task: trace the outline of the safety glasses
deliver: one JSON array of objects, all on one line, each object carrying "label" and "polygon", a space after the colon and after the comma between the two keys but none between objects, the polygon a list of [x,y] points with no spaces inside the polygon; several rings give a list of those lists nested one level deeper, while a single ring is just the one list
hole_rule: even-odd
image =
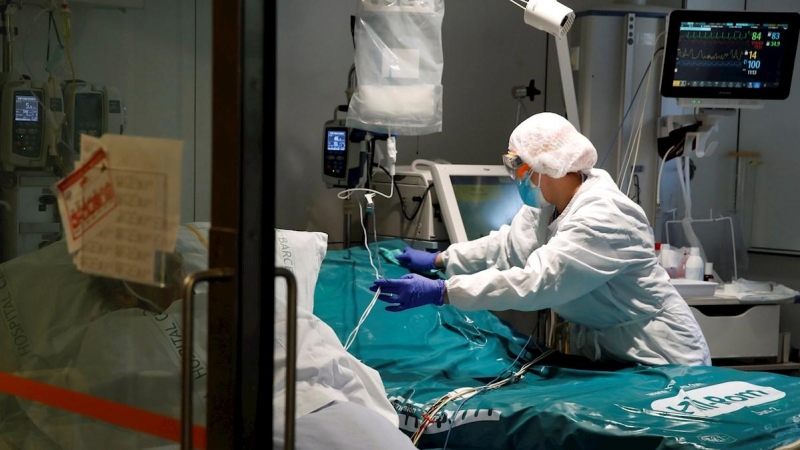
[{"label": "safety glasses", "polygon": [[504,166],[508,172],[510,177],[514,180],[518,180],[523,179],[526,173],[530,171],[530,166],[522,161],[522,160],[519,156],[512,154],[506,154],[502,156]]}]

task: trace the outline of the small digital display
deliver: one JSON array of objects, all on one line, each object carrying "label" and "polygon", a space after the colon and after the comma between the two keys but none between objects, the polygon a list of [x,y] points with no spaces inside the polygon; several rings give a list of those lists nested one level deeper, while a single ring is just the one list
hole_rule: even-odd
[{"label": "small digital display", "polygon": [[346,146],[347,132],[338,130],[327,130],[327,145],[326,147],[328,151],[338,152],[342,152],[346,151]]},{"label": "small digital display", "polygon": [[503,225],[510,223],[523,204],[515,182],[507,176],[483,176],[451,175],[450,179],[462,221],[468,239],[473,240],[489,235],[491,231],[496,231]]},{"label": "small digital display", "polygon": [[85,134],[96,137],[100,137],[103,133],[103,96],[99,93],[81,93],[75,95],[73,132],[74,148],[80,149],[80,138],[81,134]]},{"label": "small digital display", "polygon": [[783,39],[788,38],[789,24],[693,22],[681,22],[676,58],[673,87],[706,87],[752,89],[779,88],[781,79],[781,68],[787,46]]},{"label": "small digital display", "polygon": [[15,121],[24,122],[39,122],[39,111],[38,98],[34,95],[15,95]]}]

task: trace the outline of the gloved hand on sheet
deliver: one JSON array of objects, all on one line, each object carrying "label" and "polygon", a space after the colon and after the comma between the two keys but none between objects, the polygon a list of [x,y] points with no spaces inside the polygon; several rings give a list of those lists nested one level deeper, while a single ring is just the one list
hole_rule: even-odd
[{"label": "gloved hand on sheet", "polygon": [[397,312],[430,304],[442,306],[446,289],[445,285],[445,281],[440,279],[432,280],[416,274],[409,274],[397,279],[382,279],[376,280],[370,290],[374,292],[380,289],[379,299],[388,303],[395,303],[395,305],[387,306],[386,311]]},{"label": "gloved hand on sheet", "polygon": [[406,247],[401,255],[397,255],[396,259],[402,267],[421,272],[423,271],[436,270],[435,261],[440,252],[431,253],[426,251],[418,250],[408,247]]}]

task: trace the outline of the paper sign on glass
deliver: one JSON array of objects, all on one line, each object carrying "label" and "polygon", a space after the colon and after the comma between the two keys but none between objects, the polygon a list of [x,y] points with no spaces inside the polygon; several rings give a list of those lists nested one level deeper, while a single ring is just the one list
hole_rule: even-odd
[{"label": "paper sign on glass", "polygon": [[56,184],[56,188],[59,210],[63,220],[68,248],[71,253],[78,251],[82,246],[84,236],[108,223],[113,223],[116,219],[116,214],[119,203],[107,155],[102,149],[97,151],[71,174]]}]

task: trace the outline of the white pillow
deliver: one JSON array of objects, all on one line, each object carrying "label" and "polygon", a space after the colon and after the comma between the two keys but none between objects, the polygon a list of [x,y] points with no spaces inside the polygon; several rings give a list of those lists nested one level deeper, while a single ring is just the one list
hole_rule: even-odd
[{"label": "white pillow", "polygon": [[[284,267],[293,273],[297,282],[297,308],[312,312],[314,305],[313,299],[320,268],[327,251],[327,234],[318,232],[309,232],[275,229],[275,267]],[[285,278],[275,278],[275,310],[276,318],[286,314],[287,288]]]}]

